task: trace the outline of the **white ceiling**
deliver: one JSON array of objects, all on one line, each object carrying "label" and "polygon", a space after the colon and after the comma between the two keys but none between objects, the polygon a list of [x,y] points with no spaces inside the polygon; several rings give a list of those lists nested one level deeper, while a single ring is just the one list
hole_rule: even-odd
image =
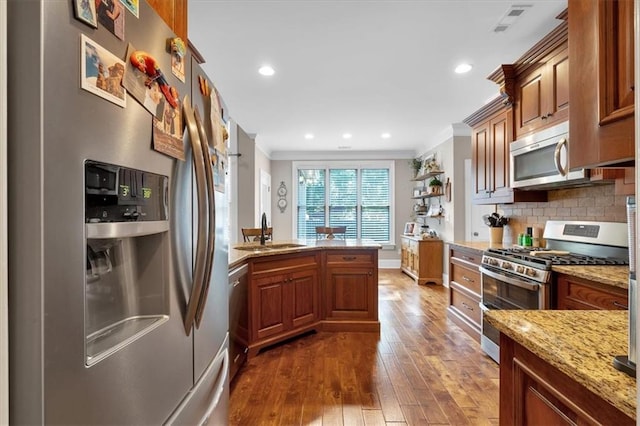
[{"label": "white ceiling", "polygon": [[[453,123],[458,123],[498,94],[497,86],[485,78],[501,64],[513,62],[559,23],[555,18],[566,6],[566,0],[505,1],[501,0],[385,0],[372,1],[306,0],[254,1],[189,0],[189,38],[207,61],[203,66],[224,100],[231,116],[247,133],[256,133],[256,144],[274,159],[285,151],[341,151],[348,145],[350,151],[408,151],[420,153],[441,142]],[[503,34],[492,30],[514,3],[534,5]],[[464,60],[474,65],[472,71],[461,76],[452,72],[456,65]],[[256,71],[263,63],[275,67],[276,74],[268,79]],[[313,141],[304,139],[306,132],[315,134]],[[341,138],[346,131],[354,136],[348,140]],[[385,131],[392,135],[386,140],[379,137]]]}]

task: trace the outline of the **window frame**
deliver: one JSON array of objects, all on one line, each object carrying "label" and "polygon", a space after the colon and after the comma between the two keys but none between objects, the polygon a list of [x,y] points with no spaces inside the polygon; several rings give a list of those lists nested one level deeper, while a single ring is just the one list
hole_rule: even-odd
[{"label": "window frame", "polygon": [[[346,160],[335,160],[333,161],[292,161],[292,197],[291,204],[293,208],[291,209],[292,235],[297,239],[298,231],[298,175],[300,169],[325,169],[325,223],[329,216],[329,195],[330,191],[329,184],[329,174],[331,169],[357,169],[357,211],[358,221],[362,213],[362,206],[361,169],[388,169],[389,173],[389,242],[379,242],[384,246],[395,246],[395,161],[391,160],[366,160],[362,161]],[[357,232],[358,239],[361,231],[361,223]]]}]

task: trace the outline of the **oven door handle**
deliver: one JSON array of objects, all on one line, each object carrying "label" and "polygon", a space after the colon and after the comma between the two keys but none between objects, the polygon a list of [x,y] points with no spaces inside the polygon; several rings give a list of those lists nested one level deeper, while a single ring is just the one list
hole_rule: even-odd
[{"label": "oven door handle", "polygon": [[489,270],[482,266],[481,265],[479,269],[482,274],[485,274],[493,278],[507,283],[512,285],[526,289],[532,291],[536,291],[540,289],[540,284],[536,283],[529,283],[500,274]]}]

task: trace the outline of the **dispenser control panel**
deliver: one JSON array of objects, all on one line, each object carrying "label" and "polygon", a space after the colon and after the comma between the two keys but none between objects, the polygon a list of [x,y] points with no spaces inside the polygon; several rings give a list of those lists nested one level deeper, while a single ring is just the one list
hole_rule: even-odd
[{"label": "dispenser control panel", "polygon": [[162,175],[95,161],[87,160],[85,164],[85,223],[145,221],[152,221],[167,220],[168,214],[168,177]]}]

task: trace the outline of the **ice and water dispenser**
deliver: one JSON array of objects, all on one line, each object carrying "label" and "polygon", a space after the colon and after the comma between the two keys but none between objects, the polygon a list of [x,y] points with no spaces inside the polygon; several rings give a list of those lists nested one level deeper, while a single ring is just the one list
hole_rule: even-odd
[{"label": "ice and water dispenser", "polygon": [[86,365],[90,366],[112,354],[155,328],[168,319],[169,311],[169,264],[168,177],[124,167],[92,161],[85,161],[85,228],[86,250],[85,295],[85,345]]}]

